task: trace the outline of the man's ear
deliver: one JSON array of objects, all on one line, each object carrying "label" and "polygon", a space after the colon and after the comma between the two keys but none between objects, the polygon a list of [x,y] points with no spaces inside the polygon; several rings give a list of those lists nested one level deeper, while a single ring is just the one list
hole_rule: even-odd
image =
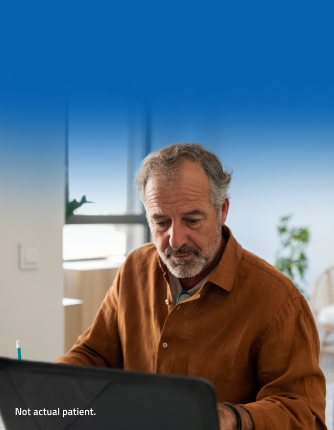
[{"label": "man's ear", "polygon": [[228,197],[226,197],[222,205],[222,212],[221,221],[221,225],[224,225],[226,221],[229,208],[229,201]]}]

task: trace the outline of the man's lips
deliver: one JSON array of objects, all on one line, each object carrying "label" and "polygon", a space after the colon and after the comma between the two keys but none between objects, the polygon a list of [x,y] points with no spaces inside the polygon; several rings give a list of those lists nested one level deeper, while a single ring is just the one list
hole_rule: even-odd
[{"label": "man's lips", "polygon": [[178,255],[172,254],[171,257],[175,259],[180,259],[178,260],[186,259],[190,258],[193,254],[188,254]]}]

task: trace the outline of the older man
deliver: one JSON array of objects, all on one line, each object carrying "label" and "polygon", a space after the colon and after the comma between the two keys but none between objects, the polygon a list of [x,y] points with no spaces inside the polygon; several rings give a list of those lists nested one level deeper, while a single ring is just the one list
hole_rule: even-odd
[{"label": "older man", "polygon": [[155,244],[147,244],[130,253],[120,270],[100,309],[92,326],[66,355],[56,361],[75,364],[86,364],[144,371],[199,376],[209,379],[215,386],[221,430],[238,430],[241,417],[243,430],[324,429],[325,381],[318,364],[319,344],[316,327],[306,301],[290,280],[270,265],[241,247],[225,224],[229,206],[227,191],[232,176],[223,169],[218,157],[199,144],[173,144],[151,154],[144,161],[137,179]]}]

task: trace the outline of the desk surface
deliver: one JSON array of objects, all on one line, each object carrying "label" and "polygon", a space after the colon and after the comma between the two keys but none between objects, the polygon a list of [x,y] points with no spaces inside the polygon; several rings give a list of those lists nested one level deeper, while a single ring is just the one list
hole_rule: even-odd
[{"label": "desk surface", "polygon": [[80,271],[95,270],[108,269],[119,268],[125,260],[125,257],[119,257],[115,258],[112,257],[104,259],[87,260],[75,261],[69,261],[63,262],[63,269],[68,270],[75,270]]}]

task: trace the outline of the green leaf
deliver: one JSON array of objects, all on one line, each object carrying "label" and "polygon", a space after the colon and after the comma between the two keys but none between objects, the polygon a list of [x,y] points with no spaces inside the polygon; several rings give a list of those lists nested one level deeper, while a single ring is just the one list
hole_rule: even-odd
[{"label": "green leaf", "polygon": [[80,202],[79,202],[75,199],[71,201],[66,203],[65,212],[65,216],[66,220],[69,216],[73,215],[74,211],[86,203],[93,203],[95,202],[87,201],[85,194],[84,197],[83,195]]},{"label": "green leaf", "polygon": [[279,234],[285,234],[283,233],[287,232],[287,230],[286,226],[278,226],[278,230]]},{"label": "green leaf", "polygon": [[281,222],[285,222],[289,221],[292,216],[293,215],[290,215],[282,217],[280,219]]},{"label": "green leaf", "polygon": [[[296,278],[303,280],[306,271],[308,267],[308,262],[305,250],[307,243],[309,242],[310,234],[308,229],[303,227],[302,228],[296,227],[289,228],[289,222],[292,216],[291,214],[290,216],[281,217],[277,229],[282,249],[276,252],[276,260],[275,267],[290,278],[297,286],[302,293],[303,291],[295,281]],[[285,257],[278,257],[282,253]]]}]

